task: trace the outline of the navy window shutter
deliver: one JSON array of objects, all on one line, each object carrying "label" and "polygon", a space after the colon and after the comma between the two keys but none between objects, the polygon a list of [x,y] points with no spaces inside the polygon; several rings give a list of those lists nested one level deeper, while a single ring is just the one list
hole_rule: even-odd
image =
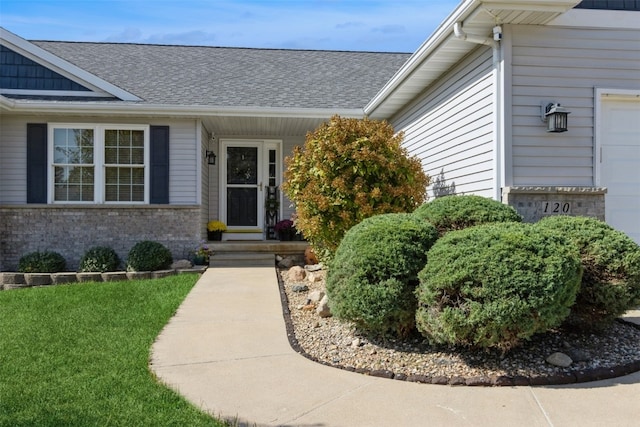
[{"label": "navy window shutter", "polygon": [[47,146],[47,123],[43,124],[27,124],[27,203],[47,203],[47,173],[48,169],[47,156],[48,147]]},{"label": "navy window shutter", "polygon": [[150,204],[169,204],[169,126],[150,126],[150,157],[151,161],[150,168]]}]

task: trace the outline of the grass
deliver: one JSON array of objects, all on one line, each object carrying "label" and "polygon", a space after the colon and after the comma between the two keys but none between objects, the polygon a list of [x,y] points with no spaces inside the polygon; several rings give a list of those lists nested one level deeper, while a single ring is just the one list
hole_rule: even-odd
[{"label": "grass", "polygon": [[224,422],[216,420],[192,405],[179,395],[158,383],[148,368],[150,348],[154,340],[198,279],[198,275],[179,275],[162,279],[106,283],[97,283],[25,289],[0,292],[0,426],[226,426]]}]

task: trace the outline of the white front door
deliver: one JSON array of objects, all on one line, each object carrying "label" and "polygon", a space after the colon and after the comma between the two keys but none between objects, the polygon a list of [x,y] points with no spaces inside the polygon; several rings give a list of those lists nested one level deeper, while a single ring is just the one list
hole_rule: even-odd
[{"label": "white front door", "polygon": [[605,197],[605,219],[608,224],[630,236],[634,241],[640,244],[640,102],[634,99],[626,100],[620,99],[616,100],[602,99],[602,116],[600,121],[601,129],[599,133],[600,145],[600,185],[606,187],[608,191]]},{"label": "white front door", "polygon": [[268,212],[265,212],[265,194],[268,186],[279,185],[280,180],[277,174],[279,167],[275,167],[275,159],[279,159],[280,146],[278,142],[258,140],[221,140],[221,152],[225,158],[221,161],[220,212],[223,219],[227,226],[227,232],[224,240],[263,240],[266,236],[267,229],[266,220]]}]

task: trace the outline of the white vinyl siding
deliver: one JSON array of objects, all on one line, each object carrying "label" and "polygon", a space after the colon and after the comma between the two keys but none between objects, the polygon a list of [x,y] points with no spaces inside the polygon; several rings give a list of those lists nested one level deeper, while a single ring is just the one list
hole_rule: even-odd
[{"label": "white vinyl siding", "polygon": [[[26,156],[26,151],[27,121],[20,120],[8,115],[0,114],[0,205],[10,205],[25,204],[27,199],[26,182],[26,169],[27,165]],[[34,118],[31,118],[30,122],[35,122]]]},{"label": "white vinyl siding", "polygon": [[0,205],[17,205],[26,204],[27,193],[26,188],[26,143],[27,123],[56,123],[65,122],[91,125],[98,124],[108,124],[165,125],[170,127],[170,204],[175,205],[194,205],[198,203],[197,191],[200,168],[196,164],[196,149],[195,120],[185,120],[173,119],[169,120],[157,119],[151,120],[143,118],[84,118],[80,120],[76,117],[72,118],[55,116],[15,116],[2,114],[0,120]]},{"label": "white vinyl siding", "polygon": [[[596,186],[594,175],[594,87],[640,88],[640,32],[632,30],[526,26],[507,26],[507,34],[512,44],[512,121],[513,185],[568,186]],[[540,120],[540,105],[551,101],[557,102],[571,111],[568,118],[568,131],[563,133],[547,133],[545,124]]]},{"label": "white vinyl siding", "polygon": [[416,156],[421,160],[424,170],[431,178],[429,189],[429,199],[433,198],[436,180],[450,188],[455,187],[455,194],[471,193],[492,197],[494,192],[493,171],[493,143],[494,139],[492,50],[487,47],[480,47],[474,51],[448,73],[446,77],[432,85],[417,99],[391,121],[396,131],[405,131],[404,145],[412,156]]}]

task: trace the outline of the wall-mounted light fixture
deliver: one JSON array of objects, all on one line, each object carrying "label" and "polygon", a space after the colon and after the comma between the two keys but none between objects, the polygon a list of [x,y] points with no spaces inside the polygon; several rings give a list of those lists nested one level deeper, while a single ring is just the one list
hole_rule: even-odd
[{"label": "wall-mounted light fixture", "polygon": [[547,104],[542,104],[541,109],[541,117],[542,121],[547,123],[547,132],[554,132],[556,133],[568,131],[568,117],[569,111],[558,103],[549,103]]},{"label": "wall-mounted light fixture", "polygon": [[207,162],[210,165],[215,165],[216,163],[216,158],[217,158],[216,154],[212,151],[207,150],[206,152]]},{"label": "wall-mounted light fixture", "polygon": [[[216,163],[216,154],[212,151],[206,150],[205,154],[207,159],[207,163],[210,165],[215,165]],[[215,143],[215,135],[212,131],[209,135],[209,146]]]}]

